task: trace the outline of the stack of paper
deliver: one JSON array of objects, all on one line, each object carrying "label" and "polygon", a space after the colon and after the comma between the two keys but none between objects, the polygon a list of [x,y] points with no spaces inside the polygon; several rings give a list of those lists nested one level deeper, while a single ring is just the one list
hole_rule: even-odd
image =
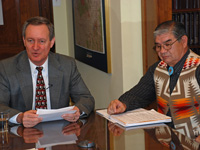
[{"label": "stack of paper", "polygon": [[142,125],[153,124],[158,123],[171,122],[171,117],[165,115],[158,112],[153,109],[152,110],[148,110],[141,108],[139,109],[138,109],[115,115],[110,115],[107,113],[107,109],[99,110],[96,111],[96,112],[110,121],[114,123],[117,123],[123,126],[124,127],[137,126]]},{"label": "stack of paper", "polygon": [[60,117],[64,114],[68,114],[77,112],[75,111],[77,110],[73,110],[74,106],[69,106],[71,107],[67,107],[59,109],[48,109],[50,110],[46,109],[39,109],[37,110],[37,114],[39,114],[39,117],[43,118],[42,122],[57,120],[60,120],[64,118]]}]

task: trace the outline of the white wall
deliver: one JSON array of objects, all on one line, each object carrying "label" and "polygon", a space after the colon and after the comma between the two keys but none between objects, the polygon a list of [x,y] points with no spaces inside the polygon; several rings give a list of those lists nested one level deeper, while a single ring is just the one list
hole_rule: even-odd
[{"label": "white wall", "polygon": [[[112,73],[108,74],[101,71],[81,62],[77,61],[77,65],[80,72],[85,82],[90,90],[96,101],[95,108],[106,108],[112,99],[116,99],[124,92],[130,89],[134,85],[138,82],[142,75],[143,70],[142,57],[142,33],[141,24],[141,0],[109,0],[110,6],[109,5],[110,13],[110,26],[111,48],[111,61]],[[56,52],[72,56],[74,56],[73,35],[72,12],[72,4],[71,0],[61,0],[61,6],[54,6],[54,18],[56,41]]]},{"label": "white wall", "polygon": [[[70,38],[70,34],[69,34],[67,18],[68,18],[67,13],[66,2],[71,0],[61,0],[61,5],[53,7],[54,17],[55,36],[56,38],[56,52],[59,53],[67,55],[69,55],[69,50],[70,40],[67,38]],[[71,38],[73,38],[72,36]]]}]

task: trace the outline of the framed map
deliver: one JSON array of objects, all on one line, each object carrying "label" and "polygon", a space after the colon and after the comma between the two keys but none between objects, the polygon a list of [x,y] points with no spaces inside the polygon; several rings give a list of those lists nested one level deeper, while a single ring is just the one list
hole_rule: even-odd
[{"label": "framed map", "polygon": [[109,24],[108,1],[109,0],[72,0],[73,8],[73,17],[74,35],[75,57],[78,60],[96,68],[105,72],[110,73],[111,73],[110,46]]}]

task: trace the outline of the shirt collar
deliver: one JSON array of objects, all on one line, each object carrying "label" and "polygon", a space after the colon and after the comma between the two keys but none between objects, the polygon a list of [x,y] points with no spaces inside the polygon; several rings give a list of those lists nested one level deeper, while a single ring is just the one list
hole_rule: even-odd
[{"label": "shirt collar", "polygon": [[[36,67],[39,67],[37,66],[33,63],[32,63],[30,59],[29,60],[30,66],[32,74],[35,74],[39,72],[36,70]],[[43,65],[41,65],[43,68],[42,72],[47,72],[48,68],[48,57],[47,59]]]},{"label": "shirt collar", "polygon": [[188,50],[178,63],[173,67],[174,71],[174,73],[178,73],[181,72],[181,71],[186,60],[190,52],[189,48]]}]

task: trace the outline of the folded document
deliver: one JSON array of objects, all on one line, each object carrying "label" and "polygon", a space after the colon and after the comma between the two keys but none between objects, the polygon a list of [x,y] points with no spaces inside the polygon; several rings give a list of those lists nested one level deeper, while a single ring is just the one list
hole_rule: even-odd
[{"label": "folded document", "polygon": [[113,115],[109,115],[107,112],[107,109],[99,110],[96,111],[98,114],[104,117],[110,121],[114,123],[117,123],[123,126],[124,127],[136,126],[143,125],[159,123],[171,122],[171,117],[165,115],[158,112],[153,109],[152,110],[148,110],[141,108],[134,110],[125,112],[120,114]]}]

